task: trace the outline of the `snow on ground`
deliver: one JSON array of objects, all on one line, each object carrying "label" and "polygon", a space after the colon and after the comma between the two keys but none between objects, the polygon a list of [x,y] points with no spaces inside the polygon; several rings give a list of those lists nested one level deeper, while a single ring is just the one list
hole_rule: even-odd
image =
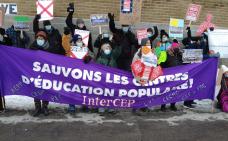
[{"label": "snow on ground", "polygon": [[[0,116],[0,122],[6,124],[13,124],[30,122],[39,123],[61,122],[83,122],[87,124],[100,124],[109,122],[110,123],[124,123],[129,126],[135,125],[134,124],[134,122],[120,119],[116,118],[112,119],[107,119],[104,117],[94,113],[77,113],[75,118],[69,114],[65,114],[64,118],[56,118],[52,119],[48,118],[39,118],[33,117],[28,113],[24,114],[26,115],[14,115],[6,117],[2,116]],[[170,126],[174,126],[184,121],[190,120],[199,121],[209,121],[224,120],[228,121],[228,114],[220,112],[218,109],[214,109],[214,113],[211,112],[212,104],[211,100],[204,100],[202,101],[196,101],[197,103],[196,107],[194,110],[184,109],[182,115],[177,115],[171,116],[167,118],[152,118],[154,117],[149,118],[148,116],[141,119],[147,122],[152,121],[162,121],[167,122]],[[7,96],[6,98],[5,96],[6,102],[6,106],[8,109],[21,110],[33,110],[34,108],[34,104],[33,99],[29,97],[19,96]],[[49,107],[54,109],[55,108],[64,109],[68,108],[66,104],[62,104],[50,103]],[[178,103],[178,108],[182,107],[182,103]],[[158,113],[161,114],[163,113]]]}]

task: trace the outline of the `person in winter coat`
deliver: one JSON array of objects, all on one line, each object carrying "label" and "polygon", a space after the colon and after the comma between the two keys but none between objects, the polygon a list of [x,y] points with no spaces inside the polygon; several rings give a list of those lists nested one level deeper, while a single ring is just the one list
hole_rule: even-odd
[{"label": "person in winter coat", "polygon": [[[148,28],[147,31],[147,38],[142,39],[142,40],[143,43],[144,42],[148,41],[147,40],[147,39],[149,39],[150,43],[151,49],[153,48],[154,41],[158,36],[159,32],[158,34],[158,30],[157,26],[152,27],[154,28],[154,33],[152,29],[153,28]],[[144,41],[143,40],[145,40],[146,40],[146,41]]]},{"label": "person in winter coat", "polygon": [[[116,61],[119,56],[120,56],[121,52],[121,48],[119,46],[109,43],[104,43],[101,45],[100,56],[96,59],[96,63],[111,67],[116,68],[117,68],[118,64],[117,66],[117,61]],[[105,108],[99,108],[98,111],[100,114],[104,114],[105,110]],[[109,113],[115,113],[115,110],[113,109],[107,109]]]},{"label": "person in winter coat", "polygon": [[[172,43],[170,42],[169,35],[164,31],[166,30],[161,30],[160,33],[160,43],[157,44],[160,46],[158,46],[161,51],[166,51],[167,53],[167,60],[159,65],[163,66],[161,67],[164,68],[173,67],[177,65],[175,64],[179,64],[175,62],[176,60],[176,56],[174,56],[172,50],[171,52],[172,48]],[[175,103],[171,103],[170,109],[174,111],[178,110],[177,109],[175,105]],[[166,111],[166,105],[164,104],[162,105],[161,106],[161,111]],[[174,62],[176,63],[173,63]]]},{"label": "person in winter coat", "polygon": [[25,31],[22,30],[18,31],[15,30],[13,24],[11,27],[6,30],[6,34],[12,39],[12,42],[13,46],[20,48],[28,48],[29,46],[30,39],[28,35]]},{"label": "person in winter coat", "polygon": [[96,59],[100,56],[101,50],[101,45],[105,43],[107,43],[114,44],[114,40],[112,39],[112,35],[109,33],[105,31],[101,34],[99,35],[98,36],[94,43],[94,47],[98,49],[96,57]]},{"label": "person in winter coat", "polygon": [[[77,25],[73,24],[72,18],[73,20],[74,9],[73,7],[71,11],[67,11],[69,12],[65,22],[66,22],[66,24],[71,30],[72,37],[74,35],[75,29],[83,30],[87,30],[88,31],[83,20],[84,19],[77,19],[76,24]],[[89,38],[88,47],[91,52],[93,52],[92,37],[90,33]]]},{"label": "person in winter coat", "polygon": [[8,36],[6,33],[4,28],[0,28],[0,45],[12,46],[12,41]]},{"label": "person in winter coat", "polygon": [[60,32],[52,26],[50,21],[49,20],[43,21],[43,27],[44,27],[43,29],[39,27],[39,23],[40,15],[36,15],[33,21],[33,30],[35,34],[39,31],[44,31],[47,35],[47,37],[49,44],[56,53],[64,55],[65,53],[65,52],[62,46],[62,38]]},{"label": "person in winter coat", "polygon": [[[83,44],[82,37],[80,35],[76,34],[72,37],[72,38],[71,40],[70,30],[67,26],[65,29],[64,27],[64,33],[62,37],[62,45],[65,50],[66,54],[65,55],[69,57],[73,57],[74,56],[71,51],[72,51],[72,47],[85,48],[86,48],[84,42]],[[75,105],[71,104],[69,104],[68,111],[69,113],[74,114],[76,112],[76,108]],[[86,62],[86,64],[91,60],[92,60],[91,56],[89,56],[89,50],[87,49],[85,50],[88,50],[88,54],[83,58],[82,58],[85,64]],[[88,107],[86,106],[82,106],[82,111],[88,111]],[[75,58],[78,59],[82,59],[80,58]]]},{"label": "person in winter coat", "polygon": [[[29,49],[34,50],[40,50],[52,53],[59,54],[59,52],[55,50],[55,47],[50,46],[47,35],[44,31],[38,31],[35,37],[35,40],[31,45]],[[50,115],[49,114],[48,107],[48,103],[50,102],[46,101],[42,101],[42,106],[41,104],[41,100],[35,98],[34,100],[35,104],[35,111],[33,115],[34,117],[38,116],[42,113],[46,116]]]},{"label": "person in winter coat", "polygon": [[115,26],[114,18],[114,14],[109,13],[108,16],[110,20],[109,22],[109,26],[110,30],[113,34],[113,40],[117,43],[118,43],[122,50],[122,52],[118,59],[117,60],[118,68],[123,70],[130,71],[131,69],[131,63],[134,55],[138,48],[139,48],[138,43],[138,42],[135,35],[130,30],[130,26],[128,25],[122,25],[122,27],[121,29],[117,29]]}]

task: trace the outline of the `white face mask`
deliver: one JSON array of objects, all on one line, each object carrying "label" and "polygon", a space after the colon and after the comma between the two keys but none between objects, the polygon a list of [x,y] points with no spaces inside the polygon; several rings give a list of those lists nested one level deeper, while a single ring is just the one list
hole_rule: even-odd
[{"label": "white face mask", "polygon": [[103,34],[103,38],[109,38],[109,34]]},{"label": "white face mask", "polygon": [[153,36],[152,35],[151,33],[147,33],[147,37],[149,38]]},{"label": "white face mask", "polygon": [[84,24],[78,24],[78,26],[81,30],[84,26]]},{"label": "white face mask", "polygon": [[83,45],[83,43],[81,42],[76,42],[76,45],[80,47],[84,46]]},{"label": "white face mask", "polygon": [[42,39],[38,39],[36,40],[37,44],[37,45],[42,46],[43,46],[45,42],[46,41]]},{"label": "white face mask", "polygon": [[109,49],[105,49],[104,52],[106,55],[110,55],[111,54],[111,50]]},{"label": "white face mask", "polygon": [[4,38],[0,33],[0,41],[2,42]]},{"label": "white face mask", "polygon": [[49,31],[53,28],[52,27],[51,25],[47,25],[46,27],[45,25],[45,29]]},{"label": "white face mask", "polygon": [[167,37],[163,37],[162,40],[162,42],[167,42],[168,40],[168,38]]}]

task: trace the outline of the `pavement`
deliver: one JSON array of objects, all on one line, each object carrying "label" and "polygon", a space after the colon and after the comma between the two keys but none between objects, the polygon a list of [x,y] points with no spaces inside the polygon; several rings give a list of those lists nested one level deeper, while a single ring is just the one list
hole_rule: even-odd
[{"label": "pavement", "polygon": [[208,109],[197,108],[193,110],[183,108],[183,105],[178,105],[178,111],[174,112],[169,110],[166,112],[161,112],[158,107],[145,112],[136,112],[139,114],[134,114],[129,110],[118,110],[118,113],[114,115],[110,114],[106,114],[102,116],[96,113],[85,113],[78,111],[75,115],[71,115],[66,112],[66,108],[50,108],[50,115],[46,117],[42,115],[36,118],[32,117],[32,110],[27,110],[9,109],[4,113],[0,113],[0,141],[78,141],[213,141],[217,140],[222,141],[227,141],[228,139],[227,133],[228,129],[228,114],[224,113],[217,109],[216,108],[212,114],[209,107]]}]

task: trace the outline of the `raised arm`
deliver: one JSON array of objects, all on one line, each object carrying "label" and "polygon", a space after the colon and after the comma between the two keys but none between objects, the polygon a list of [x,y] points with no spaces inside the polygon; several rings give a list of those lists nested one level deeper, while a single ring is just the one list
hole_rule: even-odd
[{"label": "raised arm", "polygon": [[39,27],[39,19],[42,17],[38,14],[37,14],[34,19],[33,22],[33,30],[35,34],[40,30]]},{"label": "raised arm", "polygon": [[112,33],[116,33],[117,30],[115,26],[114,18],[114,14],[108,13],[109,21],[109,26],[110,30]]}]

